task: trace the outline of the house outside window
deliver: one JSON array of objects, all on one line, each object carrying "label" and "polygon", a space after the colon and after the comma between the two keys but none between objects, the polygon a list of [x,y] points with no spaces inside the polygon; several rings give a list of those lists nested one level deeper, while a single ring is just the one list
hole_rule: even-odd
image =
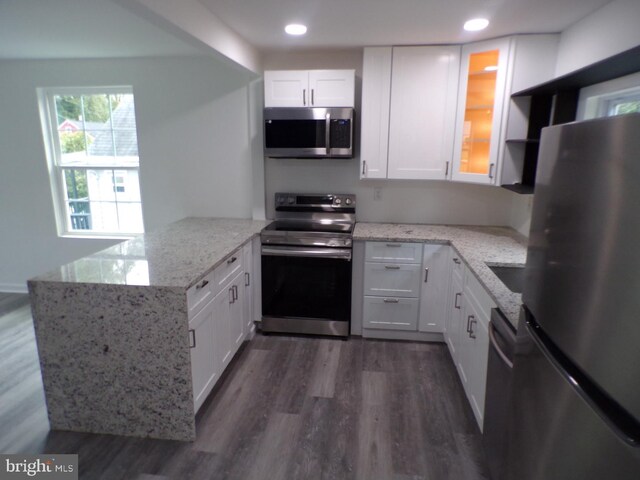
[{"label": "house outside window", "polygon": [[41,88],[39,92],[44,130],[59,234],[63,236],[118,237],[133,235],[144,232],[139,181],[139,162],[133,92],[130,87],[86,88]]}]

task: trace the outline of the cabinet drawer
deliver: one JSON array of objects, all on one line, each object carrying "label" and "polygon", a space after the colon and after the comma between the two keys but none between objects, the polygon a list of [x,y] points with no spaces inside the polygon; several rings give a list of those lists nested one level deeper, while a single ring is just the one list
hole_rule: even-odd
[{"label": "cabinet drawer", "polygon": [[216,294],[223,288],[242,270],[243,264],[243,258],[242,251],[240,248],[224,260],[222,264],[217,267],[214,271],[214,294]]},{"label": "cabinet drawer", "polygon": [[421,263],[422,257],[422,244],[418,243],[382,242],[367,242],[365,249],[365,261],[370,262],[408,263]]},{"label": "cabinet drawer", "polygon": [[421,266],[416,264],[398,264],[384,263],[366,262],[364,274],[364,295],[376,296],[411,297],[418,298],[421,284],[420,279]]},{"label": "cabinet drawer", "polygon": [[456,251],[452,249],[451,257],[452,269],[453,273],[458,275],[458,278],[462,280],[465,267],[461,257]]},{"label": "cabinet drawer", "polygon": [[213,272],[212,272],[187,291],[187,302],[189,317],[193,316],[205,306],[209,300],[213,298]]},{"label": "cabinet drawer", "polygon": [[416,331],[417,327],[419,299],[415,298],[373,297],[364,297],[363,314],[363,328],[369,328],[395,330],[403,330]]},{"label": "cabinet drawer", "polygon": [[496,307],[495,302],[473,273],[468,272],[465,278],[465,293],[467,302],[473,302],[479,310],[479,317],[484,324],[487,325],[490,317],[491,309]]}]

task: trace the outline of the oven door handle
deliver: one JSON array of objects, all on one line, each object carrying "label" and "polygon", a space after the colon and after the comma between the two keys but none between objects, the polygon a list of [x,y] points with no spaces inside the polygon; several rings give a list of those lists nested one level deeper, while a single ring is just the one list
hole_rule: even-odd
[{"label": "oven door handle", "polygon": [[301,257],[336,259],[351,261],[351,257],[352,253],[350,249],[330,248],[282,247],[267,247],[263,246],[261,251],[263,256],[278,256]]}]

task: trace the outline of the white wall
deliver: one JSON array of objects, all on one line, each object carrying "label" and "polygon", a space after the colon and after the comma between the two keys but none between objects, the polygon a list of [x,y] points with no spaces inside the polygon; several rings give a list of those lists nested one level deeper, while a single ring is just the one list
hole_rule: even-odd
[{"label": "white wall", "polygon": [[640,0],[616,0],[600,9],[564,30],[561,35],[557,59],[556,76],[559,76],[636,46],[640,44]]},{"label": "white wall", "polygon": [[[518,195],[501,188],[441,181],[359,180],[359,156],[356,148],[356,158],[344,160],[265,159],[265,181],[267,216],[273,219],[274,207],[274,193],[280,191],[322,193],[354,193],[357,197],[357,220],[369,222],[424,223],[524,226],[523,233],[528,233],[526,209],[512,207],[512,201]],[[273,53],[265,55],[264,64],[267,70],[340,68],[356,70],[356,147],[360,138],[358,114],[360,112],[362,59],[362,49],[349,50],[303,53]],[[374,200],[374,188],[382,188],[381,200]]]},{"label": "white wall", "polygon": [[217,60],[203,58],[168,57],[140,59],[23,61],[0,61],[1,92],[0,143],[3,147],[0,154],[0,291],[22,288],[28,278],[114,244],[113,240],[58,238],[56,229],[36,95],[36,87],[86,85],[132,85],[135,99],[140,159],[140,173],[144,220],[147,231],[187,216],[220,216],[251,218],[253,193],[251,148],[249,136],[249,87],[252,76]]}]

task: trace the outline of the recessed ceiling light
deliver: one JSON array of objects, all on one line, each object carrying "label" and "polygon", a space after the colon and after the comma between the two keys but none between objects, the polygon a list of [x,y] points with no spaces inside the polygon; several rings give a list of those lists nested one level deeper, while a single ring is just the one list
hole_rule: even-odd
[{"label": "recessed ceiling light", "polygon": [[485,29],[488,26],[489,22],[487,19],[481,18],[477,18],[466,21],[463,27],[465,31],[477,31]]},{"label": "recessed ceiling light", "polygon": [[307,28],[305,25],[299,24],[290,24],[285,27],[285,32],[290,35],[303,35],[307,32]]}]

